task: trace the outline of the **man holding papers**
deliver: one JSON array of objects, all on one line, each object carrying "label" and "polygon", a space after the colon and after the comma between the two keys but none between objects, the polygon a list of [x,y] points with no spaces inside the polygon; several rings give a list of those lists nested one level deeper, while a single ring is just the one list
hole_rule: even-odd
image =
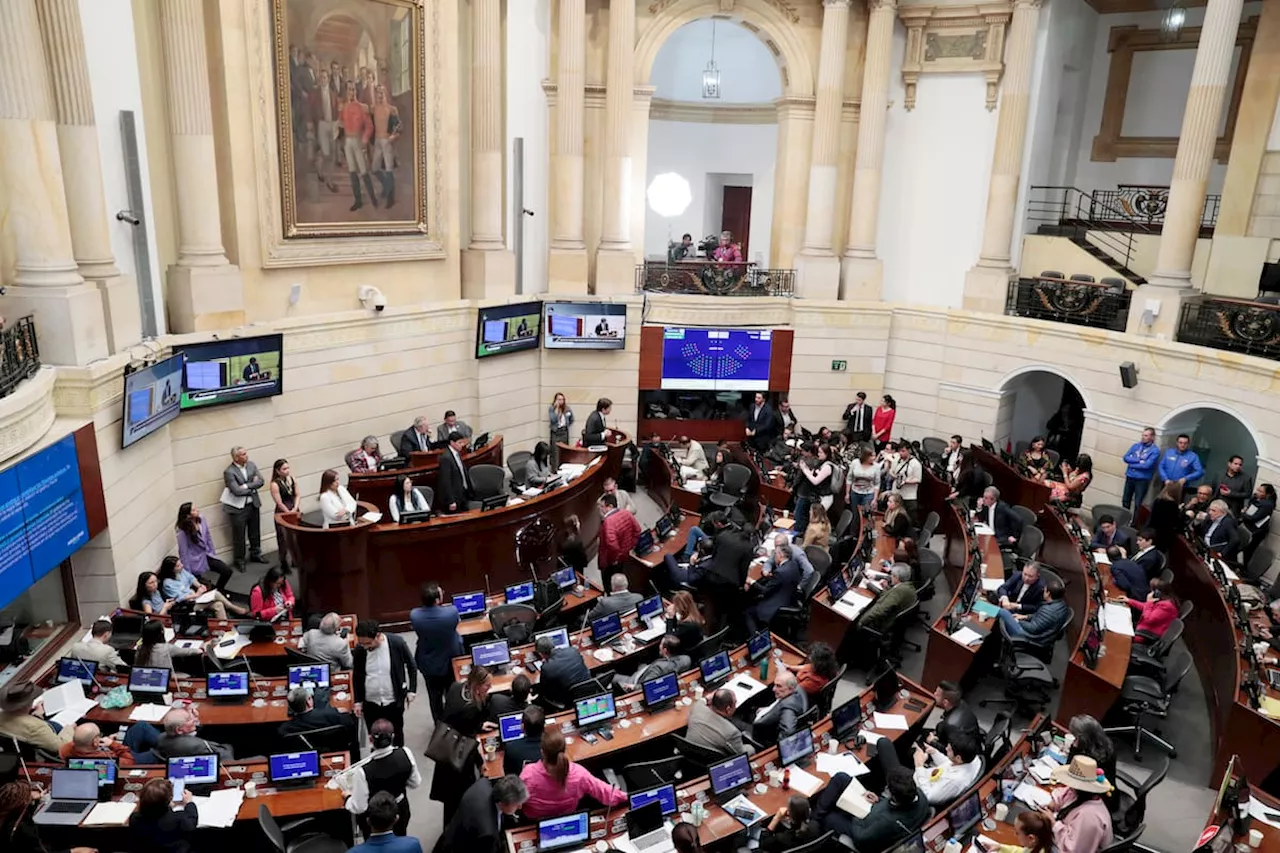
[{"label": "man holding papers", "polygon": [[41,692],[33,682],[16,680],[10,682],[0,693],[0,735],[19,741],[55,754],[59,753],[62,744],[71,740],[72,730],[44,720],[42,703],[38,702]]},{"label": "man holding papers", "polygon": [[[829,830],[850,837],[858,853],[881,853],[922,826],[930,814],[929,803],[920,792],[910,771],[900,766],[894,766],[885,772],[885,791],[879,795],[866,791],[858,780],[843,772],[836,774],[813,802],[813,819],[824,831]],[[885,750],[893,752],[892,743]]]}]

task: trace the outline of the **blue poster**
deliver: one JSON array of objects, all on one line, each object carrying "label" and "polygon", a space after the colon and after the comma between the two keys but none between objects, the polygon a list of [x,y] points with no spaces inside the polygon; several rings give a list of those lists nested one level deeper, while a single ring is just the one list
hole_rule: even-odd
[{"label": "blue poster", "polygon": [[0,471],[0,607],[6,606],[31,585],[34,580],[28,550],[17,477],[14,469]]},{"label": "blue poster", "polygon": [[15,466],[33,579],[37,581],[85,544],[89,539],[74,436],[69,435],[58,442]]}]

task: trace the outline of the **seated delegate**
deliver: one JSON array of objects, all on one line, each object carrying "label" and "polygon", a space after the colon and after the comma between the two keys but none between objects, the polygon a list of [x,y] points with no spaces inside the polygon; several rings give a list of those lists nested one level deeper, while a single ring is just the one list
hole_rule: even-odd
[{"label": "seated delegate", "polygon": [[798,719],[809,707],[808,698],[800,688],[795,675],[788,671],[779,671],[774,680],[773,691],[775,702],[770,706],[760,711],[752,725],[752,737],[757,743],[772,744],[794,733],[798,727]]},{"label": "seated delegate", "polygon": [[535,643],[535,653],[542,662],[542,666],[536,692],[539,698],[557,707],[567,707],[571,705],[572,686],[590,678],[591,674],[577,648],[571,647],[556,649],[552,638],[545,636],[538,638]]},{"label": "seated delegate", "polygon": [[1125,600],[1128,605],[1137,612],[1139,617],[1135,629],[1135,642],[1149,642],[1162,637],[1171,623],[1178,615],[1178,604],[1170,596],[1170,584],[1159,578],[1150,581],[1150,591],[1144,600],[1130,598]]},{"label": "seated delegate", "polygon": [[527,485],[541,487],[557,477],[551,463],[550,445],[544,441],[538,441],[529,459],[526,463],[525,477]]},{"label": "seated delegate", "polygon": [[1145,598],[1151,580],[1160,576],[1165,562],[1163,555],[1155,547],[1156,532],[1150,528],[1145,528],[1137,535],[1136,550],[1129,558],[1125,558],[1120,548],[1113,546],[1107,550],[1113,582],[1131,598],[1141,599]]},{"label": "seated delegate", "polygon": [[1128,532],[1118,527],[1113,516],[1104,514],[1096,520],[1097,528],[1091,540],[1091,548],[1095,550],[1104,550],[1113,546],[1117,546],[1123,549],[1126,554],[1133,552],[1134,548]]},{"label": "seated delegate", "polygon": [[163,559],[158,575],[162,593],[165,599],[173,601],[177,604],[191,603],[196,613],[208,609],[216,619],[226,619],[228,612],[242,616],[249,612],[247,608],[232,603],[223,593],[211,589],[200,583],[182,564],[178,557],[171,555]]},{"label": "seated delegate", "polygon": [[570,761],[566,753],[565,737],[558,727],[544,729],[541,740],[541,760],[525,767],[519,776],[528,790],[528,798],[523,807],[523,815],[531,821],[570,814],[579,808],[580,800],[588,796],[605,807],[617,806],[627,800],[626,793],[596,777],[580,764]]},{"label": "seated delegate", "polygon": [[256,618],[268,621],[273,621],[283,618],[289,618],[296,603],[295,595],[282,570],[277,566],[272,566],[250,591],[250,611]]},{"label": "seated delegate", "polygon": [[621,613],[635,608],[638,603],[644,599],[642,595],[629,591],[629,582],[625,573],[616,573],[610,579],[610,593],[600,598],[589,614],[589,620],[594,620],[613,613]]},{"label": "seated delegate", "polygon": [[1013,573],[996,591],[997,600],[1001,607],[1015,613],[1028,614],[1034,613],[1044,601],[1044,583],[1037,563],[1029,563],[1024,566],[1022,571]]},{"label": "seated delegate", "polygon": [[673,634],[667,634],[662,638],[659,649],[659,656],[655,661],[640,669],[633,678],[616,678],[614,686],[616,692],[623,693],[638,689],[644,682],[670,674],[678,674],[691,669],[693,664],[689,656],[677,653],[681,643]]},{"label": "seated delegate", "polygon": [[945,748],[951,741],[953,737],[965,737],[979,743],[983,742],[983,734],[978,720],[973,710],[964,699],[959,685],[951,681],[942,681],[933,693],[938,708],[942,711],[942,716],[930,737],[930,741],[940,748]]},{"label": "seated delegate", "polygon": [[[934,806],[946,806],[974,784],[982,770],[981,748],[978,741],[962,733],[952,733],[944,752],[931,746],[921,747],[917,746],[914,751],[914,780],[927,801]],[[881,738],[878,748],[894,752],[894,746],[885,738]]]},{"label": "seated delegate", "polygon": [[397,477],[395,489],[389,500],[389,513],[393,521],[399,522],[403,513],[412,512],[425,512],[430,510],[430,504],[421,489],[414,486],[411,477],[402,474]]},{"label": "seated delegate", "polygon": [[377,472],[382,459],[379,449],[379,442],[376,436],[368,435],[362,441],[360,447],[347,455],[346,462],[351,472],[356,473]]},{"label": "seated delegate", "polygon": [[[881,853],[922,826],[930,815],[930,804],[918,787],[913,774],[899,763],[893,745],[882,740],[879,745],[887,747],[878,752],[877,760],[881,765],[890,764],[881,770],[884,781],[883,793],[867,792],[867,799],[873,804],[864,818],[855,818],[836,807],[853,777],[843,772],[836,773],[813,801],[813,820],[825,831],[832,831],[851,839],[858,853]],[[879,755],[893,754],[892,761],[879,761]]]},{"label": "seated delegate", "polygon": [[705,701],[695,700],[690,707],[685,738],[692,744],[722,755],[733,755],[751,751],[745,743],[743,730],[734,719],[737,706],[736,697],[732,691],[722,688],[705,697]]},{"label": "seated delegate", "polygon": [[341,620],[339,614],[331,612],[321,617],[318,627],[307,630],[299,640],[298,647],[301,652],[342,669],[352,669],[353,663],[351,647],[346,638],[340,636]]},{"label": "seated delegate", "polygon": [[314,689],[306,686],[299,686],[290,690],[287,699],[287,708],[290,719],[280,725],[276,733],[282,738],[290,735],[339,726],[348,729],[353,743],[355,739],[357,721],[354,715],[339,711],[329,704],[329,690],[325,688]]},{"label": "seated delegate", "polygon": [[523,710],[521,718],[522,728],[522,737],[503,743],[503,773],[519,775],[525,766],[537,762],[541,755],[541,739],[545,726],[546,715],[544,710],[536,705],[530,705]]},{"label": "seated delegate", "polygon": [[1019,614],[1015,616],[1011,611],[1002,608],[996,613],[1001,626],[1011,638],[1018,639],[1043,648],[1051,648],[1057,636],[1066,626],[1071,618],[1070,609],[1064,600],[1065,588],[1061,581],[1054,579],[1046,585],[1044,595],[1044,604],[1031,615]]}]

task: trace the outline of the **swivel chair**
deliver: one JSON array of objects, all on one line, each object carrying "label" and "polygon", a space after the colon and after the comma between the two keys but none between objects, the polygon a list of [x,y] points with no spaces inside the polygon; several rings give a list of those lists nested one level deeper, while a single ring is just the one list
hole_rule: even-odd
[{"label": "swivel chair", "polygon": [[1105,728],[1106,733],[1111,736],[1134,736],[1134,760],[1141,761],[1144,741],[1149,741],[1165,750],[1171,759],[1177,759],[1177,749],[1162,737],[1160,732],[1153,727],[1149,730],[1144,723],[1148,717],[1162,719],[1167,717],[1173,699],[1182,680],[1191,669],[1193,662],[1189,654],[1184,652],[1167,668],[1162,682],[1148,675],[1128,674],[1123,683],[1119,702],[1120,710],[1132,720],[1132,725]]}]

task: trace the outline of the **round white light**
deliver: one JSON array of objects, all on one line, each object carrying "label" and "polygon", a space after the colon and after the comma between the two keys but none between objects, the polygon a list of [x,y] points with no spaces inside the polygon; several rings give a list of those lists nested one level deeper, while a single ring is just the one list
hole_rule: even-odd
[{"label": "round white light", "polygon": [[657,175],[648,187],[646,195],[650,208],[658,215],[669,218],[680,216],[687,210],[692,200],[691,188],[687,180],[678,174],[669,172]]}]

